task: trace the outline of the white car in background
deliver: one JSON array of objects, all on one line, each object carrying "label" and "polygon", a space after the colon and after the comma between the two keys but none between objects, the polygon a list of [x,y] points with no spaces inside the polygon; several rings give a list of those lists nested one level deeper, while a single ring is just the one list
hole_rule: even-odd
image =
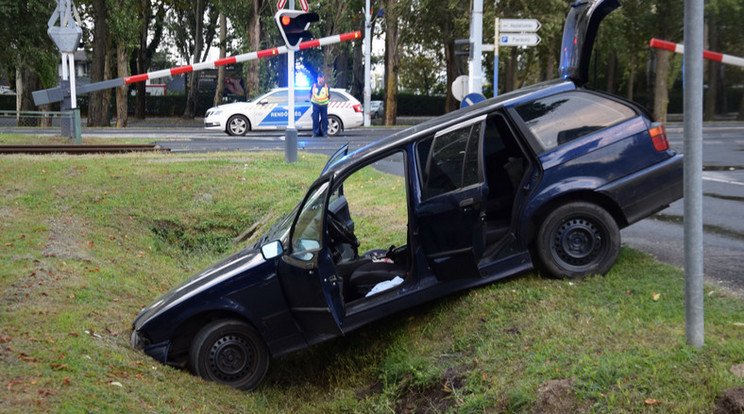
[{"label": "white car in background", "polygon": [[[206,129],[213,130],[221,130],[232,136],[241,136],[252,130],[273,130],[286,128],[288,119],[288,88],[276,88],[250,102],[239,102],[221,105],[211,108],[207,112],[204,120]],[[330,88],[330,101],[328,105],[328,136],[334,136],[346,129],[360,127],[363,123],[363,111],[361,103],[355,98],[343,89]],[[297,129],[312,129],[312,106],[310,102],[310,89],[295,88],[295,125]]]}]

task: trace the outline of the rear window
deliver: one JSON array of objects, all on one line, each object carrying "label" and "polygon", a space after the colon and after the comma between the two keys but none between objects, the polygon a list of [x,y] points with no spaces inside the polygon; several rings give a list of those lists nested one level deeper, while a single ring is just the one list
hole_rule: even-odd
[{"label": "rear window", "polygon": [[549,150],[607,127],[620,123],[637,115],[635,110],[619,102],[591,93],[579,91],[573,91],[540,99],[516,108],[517,112],[545,150]]}]

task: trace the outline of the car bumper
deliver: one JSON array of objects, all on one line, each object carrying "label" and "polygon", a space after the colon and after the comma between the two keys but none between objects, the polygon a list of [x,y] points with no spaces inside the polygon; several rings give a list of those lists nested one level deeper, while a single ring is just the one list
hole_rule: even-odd
[{"label": "car bumper", "polygon": [[363,124],[363,114],[359,113],[360,114],[355,114],[358,116],[353,116],[349,119],[345,120],[344,127],[344,129],[356,128],[362,126]]},{"label": "car bumper", "polygon": [[168,363],[167,358],[171,343],[167,340],[156,344],[149,344],[149,340],[138,332],[137,330],[133,330],[130,340],[132,347],[143,350],[145,354],[162,363],[166,364]]},{"label": "car bumper", "polygon": [[661,162],[611,183],[598,190],[616,201],[624,213],[628,226],[665,208],[670,204],[683,197],[683,155],[676,155]]}]

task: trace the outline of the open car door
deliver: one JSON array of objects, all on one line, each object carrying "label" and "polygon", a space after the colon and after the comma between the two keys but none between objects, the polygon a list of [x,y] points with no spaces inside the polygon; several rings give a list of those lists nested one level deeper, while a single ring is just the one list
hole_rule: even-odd
[{"label": "open car door", "polygon": [[415,208],[416,227],[419,241],[425,253],[429,265],[439,280],[449,280],[481,277],[478,264],[483,253],[485,234],[485,202],[488,190],[483,177],[481,146],[486,116],[484,115],[441,131],[431,138],[422,140],[417,147],[421,188],[421,200]]},{"label": "open car door", "polygon": [[306,340],[309,345],[340,335],[343,312],[343,305],[341,297],[340,286],[325,238],[324,228],[330,189],[330,181],[325,181],[310,189],[299,210],[291,231],[288,249],[279,261],[278,274],[290,310],[301,329]]},{"label": "open car door", "polygon": [[319,175],[322,176],[329,168],[348,154],[348,143],[342,146],[333,154],[329,158],[326,164]]}]

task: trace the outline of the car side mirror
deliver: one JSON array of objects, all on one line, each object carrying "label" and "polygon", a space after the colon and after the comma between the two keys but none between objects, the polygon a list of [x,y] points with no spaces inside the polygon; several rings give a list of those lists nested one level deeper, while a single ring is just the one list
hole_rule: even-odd
[{"label": "car side mirror", "polygon": [[268,104],[268,100],[266,99],[262,100],[257,103],[260,105],[264,105]]},{"label": "car side mirror", "polygon": [[277,257],[283,254],[283,248],[281,243],[278,239],[274,241],[270,242],[261,246],[261,252],[265,260],[269,260]]}]

